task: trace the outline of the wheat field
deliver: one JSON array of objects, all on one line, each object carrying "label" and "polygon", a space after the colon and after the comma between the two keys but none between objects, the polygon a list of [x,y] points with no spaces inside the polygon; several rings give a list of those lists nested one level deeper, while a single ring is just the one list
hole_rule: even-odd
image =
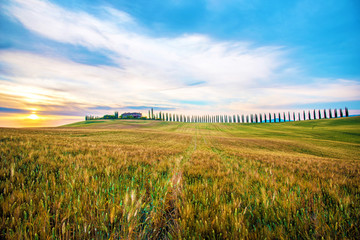
[{"label": "wheat field", "polygon": [[0,128],[0,177],[1,181],[0,210],[0,238],[5,239],[316,239],[359,239],[360,232],[360,117],[266,124],[206,123],[184,123],[138,120],[107,120],[87,121],[55,128],[14,129]]}]

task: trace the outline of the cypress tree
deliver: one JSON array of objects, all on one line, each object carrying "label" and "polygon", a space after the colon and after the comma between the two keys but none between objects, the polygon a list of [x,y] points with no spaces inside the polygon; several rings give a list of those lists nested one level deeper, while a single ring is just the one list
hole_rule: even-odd
[{"label": "cypress tree", "polygon": [[321,116],[321,112],[319,108],[318,113],[318,119],[322,119]]},{"label": "cypress tree", "polygon": [[265,112],[264,117],[264,123],[267,123],[267,116]]},{"label": "cypress tree", "polygon": [[270,124],[272,120],[271,117],[271,113],[269,113],[269,122]]},{"label": "cypress tree", "polygon": [[326,120],[327,116],[326,109],[324,109],[324,117]]},{"label": "cypress tree", "polygon": [[[261,124],[263,119],[262,118],[262,114],[260,114],[259,118],[260,116],[260,122]],[[266,118],[266,117],[265,116],[265,118]],[[265,120],[265,122],[266,122],[266,121]]]},{"label": "cypress tree", "polygon": [[279,117],[278,122],[281,122],[281,115],[282,114],[278,113],[278,119]]},{"label": "cypress tree", "polygon": [[274,121],[272,122],[276,123],[276,114],[274,112],[273,117]]},{"label": "cypress tree", "polygon": [[245,119],[243,113],[241,117],[242,123],[244,123]]},{"label": "cypress tree", "polygon": [[284,122],[286,122],[286,116],[285,111],[283,114]]},{"label": "cypress tree", "polygon": [[308,113],[308,120],[311,120],[311,114],[309,110]]},{"label": "cypress tree", "polygon": [[340,114],[341,119],[343,116],[343,112],[341,108],[340,108],[339,112]]},{"label": "cypress tree", "polygon": [[306,120],[306,114],[304,110],[303,113],[303,120]]},{"label": "cypress tree", "polygon": [[329,110],[329,117],[331,120],[332,116],[332,112],[330,108]]},{"label": "cypress tree", "polygon": [[151,119],[150,111],[149,109],[148,114],[149,119]]},{"label": "cypress tree", "polygon": [[301,121],[301,116],[299,111],[298,114],[298,121]]},{"label": "cypress tree", "polygon": [[247,114],[245,119],[246,121],[246,123],[248,123],[248,119],[249,121],[248,116]]},{"label": "cypress tree", "polygon": [[154,119],[153,108],[151,108],[151,113],[152,119]]},{"label": "cypress tree", "polygon": [[334,117],[337,118],[338,117],[337,110],[338,109],[334,109]]},{"label": "cypress tree", "polygon": [[313,119],[316,120],[317,119],[316,116],[316,112],[314,108],[313,113]]},{"label": "cypress tree", "polygon": [[349,117],[349,112],[347,107],[345,107],[345,116],[348,117]]},{"label": "cypress tree", "polygon": [[296,121],[296,116],[294,111],[293,114],[293,121]]}]

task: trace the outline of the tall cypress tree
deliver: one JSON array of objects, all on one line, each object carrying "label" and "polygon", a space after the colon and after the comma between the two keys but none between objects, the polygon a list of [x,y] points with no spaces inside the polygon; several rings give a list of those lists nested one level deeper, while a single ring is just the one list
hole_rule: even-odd
[{"label": "tall cypress tree", "polygon": [[324,109],[324,118],[327,119],[327,116],[326,109]]},{"label": "tall cypress tree", "polygon": [[298,114],[298,121],[301,121],[301,115],[299,111]]},{"label": "tall cypress tree", "polygon": [[285,111],[283,114],[284,122],[286,122],[286,116]]},{"label": "tall cypress tree", "polygon": [[151,108],[151,113],[152,119],[154,119],[153,108]]},{"label": "tall cypress tree", "polygon": [[322,119],[321,114],[320,108],[318,111],[318,118],[321,119]]},{"label": "tall cypress tree", "polygon": [[332,112],[330,108],[329,110],[329,117],[331,120],[332,116]]},{"label": "tall cypress tree", "polygon": [[311,120],[311,114],[309,109],[308,114],[308,120]]},{"label": "tall cypress tree", "polygon": [[264,123],[267,123],[267,114],[265,112],[264,117]]},{"label": "tall cypress tree", "polygon": [[306,114],[304,109],[303,114],[303,120],[306,120]]},{"label": "tall cypress tree", "polygon": [[[263,118],[262,120],[262,116],[261,112],[259,118],[260,116],[260,123],[262,123]],[[265,118],[266,118],[266,117],[265,116]],[[266,122],[266,121],[265,120],[265,122]]]},{"label": "tall cypress tree", "polygon": [[278,122],[281,122],[281,115],[282,114],[278,113],[278,118],[279,118]]},{"label": "tall cypress tree", "polygon": [[348,117],[349,117],[349,112],[347,107],[345,107],[345,116]]},{"label": "tall cypress tree", "polygon": [[296,116],[294,111],[293,114],[293,121],[296,121]]},{"label": "tall cypress tree", "polygon": [[340,114],[341,119],[343,116],[343,112],[341,108],[340,108],[339,112]]},{"label": "tall cypress tree", "polygon": [[273,114],[274,121],[272,122],[276,123],[276,113]]},{"label": "tall cypress tree", "polygon": [[313,119],[316,120],[317,119],[316,116],[316,112],[314,108],[313,113]]}]

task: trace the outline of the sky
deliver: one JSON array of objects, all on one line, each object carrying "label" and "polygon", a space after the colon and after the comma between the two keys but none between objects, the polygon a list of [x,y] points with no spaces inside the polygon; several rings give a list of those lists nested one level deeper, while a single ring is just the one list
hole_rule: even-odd
[{"label": "sky", "polygon": [[77,0],[0,0],[0,127],[56,126],[67,123],[83,120],[85,115],[100,115],[136,111],[146,115],[150,107],[157,111],[182,114],[239,114],[298,111],[309,109],[340,108],[348,107],[351,114],[360,114],[360,2],[356,0],[284,0],[280,1],[256,0],[252,1],[240,0]]}]

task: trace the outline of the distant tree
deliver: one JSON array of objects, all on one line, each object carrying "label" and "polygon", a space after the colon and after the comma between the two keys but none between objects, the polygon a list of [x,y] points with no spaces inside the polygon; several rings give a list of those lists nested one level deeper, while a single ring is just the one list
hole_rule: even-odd
[{"label": "distant tree", "polygon": [[151,118],[151,114],[149,109],[148,114],[150,120]]},{"label": "distant tree", "polygon": [[343,115],[343,111],[340,107],[339,114],[340,112],[340,116],[342,119]]},{"label": "distant tree", "polygon": [[334,117],[337,118],[338,116],[337,109],[334,109]]},{"label": "distant tree", "polygon": [[269,118],[268,122],[271,123],[272,119],[271,118],[271,113],[269,113],[268,117],[269,115]]},{"label": "distant tree", "polygon": [[321,112],[319,108],[318,113],[318,119],[319,119],[323,118],[321,116]]},{"label": "distant tree", "polygon": [[291,119],[290,112],[288,112],[288,121],[290,122]]},{"label": "distant tree", "polygon": [[278,113],[278,122],[281,122],[281,115],[282,114]]},{"label": "distant tree", "polygon": [[267,116],[265,112],[264,117],[264,123],[267,123]]},{"label": "distant tree", "polygon": [[113,115],[105,115],[104,114],[103,119],[115,119],[115,116]]},{"label": "distant tree", "polygon": [[314,108],[313,113],[313,119],[316,120],[317,119],[316,116],[316,110]]},{"label": "distant tree", "polygon": [[327,116],[326,109],[324,109],[324,117],[326,120]]},{"label": "distant tree", "polygon": [[273,119],[274,121],[272,122],[276,123],[276,113],[273,114]]},{"label": "distant tree", "polygon": [[303,120],[306,120],[306,114],[304,109],[303,114]]},{"label": "distant tree", "polygon": [[116,120],[117,118],[118,120],[118,112],[116,110],[114,114]]},{"label": "distant tree", "polygon": [[156,118],[154,117],[153,108],[151,108],[151,113],[152,119]]},{"label": "distant tree", "polygon": [[348,117],[349,117],[349,112],[347,107],[345,107],[345,116]]},{"label": "distant tree", "polygon": [[329,117],[331,120],[332,116],[332,112],[330,108],[329,110]]},{"label": "distant tree", "polygon": [[286,122],[286,115],[284,111],[283,116],[284,122]]},{"label": "distant tree", "polygon": [[311,120],[311,114],[309,110],[308,113],[308,120]]},{"label": "distant tree", "polygon": [[[260,123],[264,122],[263,121],[262,115],[261,112],[259,116],[260,118]],[[266,115],[265,118],[266,119]],[[264,121],[266,122],[266,120]]]},{"label": "distant tree", "polygon": [[299,111],[298,114],[298,121],[301,121],[301,115]]},{"label": "distant tree", "polygon": [[294,111],[293,114],[293,121],[296,121],[296,115]]}]

